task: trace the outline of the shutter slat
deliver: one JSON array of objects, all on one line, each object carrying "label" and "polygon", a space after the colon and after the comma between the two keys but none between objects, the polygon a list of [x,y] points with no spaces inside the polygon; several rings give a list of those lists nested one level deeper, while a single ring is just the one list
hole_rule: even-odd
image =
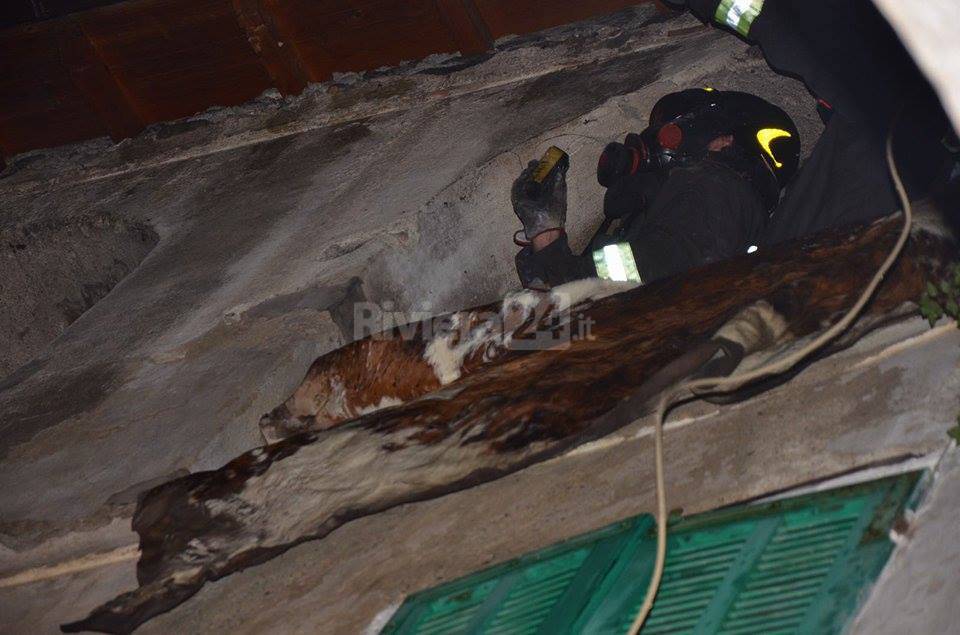
[{"label": "shutter slat", "polygon": [[[664,576],[654,607],[642,631],[643,635],[722,633],[726,635],[816,633],[839,633],[863,595],[861,588],[873,582],[893,548],[887,536],[891,524],[904,507],[920,475],[914,473],[768,504],[729,509],[681,520],[670,527]],[[392,635],[570,635],[582,633],[621,635],[626,632],[642,600],[653,565],[655,542],[654,522],[649,516],[640,516],[409,598],[383,632]]]}]

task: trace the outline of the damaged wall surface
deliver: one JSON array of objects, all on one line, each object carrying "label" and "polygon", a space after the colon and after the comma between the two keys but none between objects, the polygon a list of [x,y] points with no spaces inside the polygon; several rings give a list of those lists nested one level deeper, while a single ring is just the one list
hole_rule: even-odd
[{"label": "damaged wall surface", "polygon": [[[216,471],[196,473],[152,489],[139,503],[132,525],[140,536],[139,586],[64,629],[125,632],[188,599],[206,582],[265,561],[306,540],[321,539],[346,522],[408,502],[424,500],[496,479],[618,430],[649,411],[662,390],[701,368],[718,350],[710,335],[760,298],[764,303],[746,320],[763,335],[743,340],[748,353],[767,354],[826,325],[852,303],[857,286],[868,277],[893,244],[899,223],[888,218],[861,231],[832,231],[765,254],[747,255],[605,298],[626,285],[582,280],[542,294],[530,292],[505,298],[495,320],[479,318],[481,309],[452,315],[449,323],[469,327],[425,340],[428,323],[421,323],[415,338],[402,338],[403,329],[349,345],[318,360],[293,398],[272,414],[273,443],[240,456]],[[871,307],[871,314],[842,338],[854,342],[869,324],[891,319],[921,291],[926,279],[943,275],[952,247],[939,233],[916,232],[895,273],[887,278]],[[373,392],[397,401],[394,383],[402,376],[423,376],[418,393],[401,396],[406,403],[356,417],[353,398],[366,396],[371,382],[381,384]],[[567,345],[530,350],[510,348],[509,343],[549,334],[559,343],[567,328],[587,322],[596,326],[591,337],[568,334]],[[836,262],[846,263],[843,275],[835,273]]]},{"label": "damaged wall surface", "polygon": [[[313,359],[346,339],[330,313],[357,276],[368,299],[399,311],[444,311],[491,301],[516,286],[511,237],[515,224],[506,193],[523,157],[537,156],[547,144],[560,143],[572,152],[570,230],[575,240],[584,240],[599,218],[601,191],[593,175],[597,155],[604,142],[640,125],[657,97],[677,86],[706,83],[784,94],[787,108],[809,107],[798,119],[809,127],[816,118],[800,85],[771,75],[740,43],[710,31],[668,35],[688,19],[635,31],[644,20],[642,11],[593,28],[567,29],[526,44],[510,44],[491,61],[456,72],[409,73],[327,86],[293,103],[258,102],[245,109],[177,124],[106,151],[98,144],[16,160],[3,180],[2,223],[11,226],[106,212],[154,228],[160,242],[125,282],[95,306],[96,319],[78,321],[40,357],[7,377],[0,400],[3,411],[23,414],[3,420],[3,532],[9,545],[30,544],[95,517],[104,523],[113,512],[103,505],[110,494],[179,469],[209,469],[259,443],[258,418],[286,397]],[[80,401],[62,387],[101,385]]]},{"label": "damaged wall surface", "polygon": [[[155,231],[159,241],[137,268],[29,363],[14,370],[0,384],[0,426],[0,570],[10,572],[57,558],[124,547],[136,538],[128,530],[135,494],[175,475],[220,467],[229,459],[261,444],[259,418],[290,396],[314,358],[354,338],[352,302],[366,300],[388,312],[441,312],[491,302],[516,287],[511,236],[517,225],[508,201],[509,184],[525,161],[553,143],[571,152],[569,230],[575,247],[582,245],[600,218],[601,192],[593,174],[597,155],[606,142],[645,125],[646,114],[658,97],[679,87],[704,85],[751,91],[785,107],[798,120],[807,152],[821,130],[812,100],[801,84],[775,75],[744,44],[684,18],[650,23],[653,9],[639,9],[606,19],[503,42],[489,60],[434,59],[413,67],[313,86],[297,99],[265,95],[250,104],[158,127],[114,147],[102,142],[16,157],[0,181],[0,226],[9,229],[103,214]],[[364,595],[383,579],[362,580],[362,561],[344,556],[365,546],[335,532],[335,546],[319,548],[317,570],[339,570],[322,583],[298,577],[283,593],[303,599],[347,571],[351,591],[326,601],[304,621],[305,630],[331,621],[355,631],[405,591],[424,587],[430,574],[398,576],[399,583]],[[53,593],[39,604],[22,601],[27,586],[0,592],[0,600],[23,625],[41,618],[46,627],[81,617],[93,606],[134,585],[130,564],[47,583]],[[473,554],[461,564],[439,563],[440,577],[484,558],[499,558],[531,546],[520,539],[508,547],[499,537],[491,554]],[[824,464],[836,471],[864,459],[861,445],[839,441]],[[154,628],[173,630],[199,628],[204,619],[187,605]],[[383,527],[412,512],[405,509],[359,527],[357,537],[393,535]],[[713,457],[742,495],[750,479],[734,465],[741,457]],[[246,577],[197,596],[222,597],[253,581]],[[936,445],[925,436],[918,446],[896,445],[897,452],[925,452]],[[609,517],[573,522],[568,533],[603,524]],[[690,462],[685,483],[712,476]],[[785,487],[812,475],[794,470],[781,477]],[[365,597],[363,610],[349,618],[349,603]],[[800,457],[810,448],[798,441],[789,451]],[[628,513],[626,501],[603,513]]]},{"label": "damaged wall surface", "polygon": [[61,222],[57,219],[33,225],[0,230],[0,267],[4,273],[0,286],[0,379],[35,358],[45,346],[101,299],[119,282],[137,266],[157,241],[157,235],[147,226],[102,216],[76,218]]}]

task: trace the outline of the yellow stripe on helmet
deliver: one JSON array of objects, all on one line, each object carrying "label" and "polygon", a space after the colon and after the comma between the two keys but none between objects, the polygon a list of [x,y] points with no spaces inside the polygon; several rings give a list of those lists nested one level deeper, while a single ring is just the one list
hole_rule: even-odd
[{"label": "yellow stripe on helmet", "polygon": [[770,128],[765,128],[757,132],[757,139],[763,149],[771,158],[778,169],[783,167],[783,163],[777,160],[770,147],[773,141],[780,138],[788,138],[793,137],[791,133],[782,129]]}]

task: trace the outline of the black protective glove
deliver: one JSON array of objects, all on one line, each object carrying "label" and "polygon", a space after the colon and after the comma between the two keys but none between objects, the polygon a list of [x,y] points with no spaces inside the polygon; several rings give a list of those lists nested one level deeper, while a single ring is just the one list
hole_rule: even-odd
[{"label": "black protective glove", "polygon": [[564,228],[567,208],[567,190],[565,178],[566,169],[561,167],[553,172],[540,187],[537,195],[531,195],[528,187],[539,161],[535,160],[530,162],[513,184],[511,192],[511,200],[515,213],[522,223],[527,240],[532,241],[535,236],[548,230]]}]

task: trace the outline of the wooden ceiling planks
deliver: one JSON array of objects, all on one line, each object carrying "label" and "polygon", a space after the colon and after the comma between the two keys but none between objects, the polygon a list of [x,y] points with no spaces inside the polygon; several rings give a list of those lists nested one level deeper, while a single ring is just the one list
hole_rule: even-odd
[{"label": "wooden ceiling planks", "polygon": [[111,138],[116,141],[132,136],[143,129],[146,119],[141,111],[137,109],[131,95],[124,88],[103,61],[94,43],[88,36],[79,20],[71,18],[61,22],[64,28],[61,34],[61,59],[74,85],[85,97],[88,104],[96,111],[101,123],[107,130]]},{"label": "wooden ceiling planks", "polygon": [[190,0],[189,8],[184,7],[183,0],[152,0],[120,4],[81,14],[84,29],[105,63],[131,95],[148,123],[190,116],[212,106],[227,106],[242,103],[258,95],[272,85],[267,71],[239,25],[233,4],[227,0]]},{"label": "wooden ceiling planks", "polygon": [[491,48],[496,38],[513,33],[525,33],[621,9],[637,3],[626,0],[583,0],[575,3],[538,0],[128,0],[48,20],[0,30],[0,159],[31,150],[109,135],[115,142],[137,134],[148,124],[190,116],[214,106],[238,105],[275,86],[284,95],[298,94],[310,82],[326,81],[335,72],[370,70],[445,52],[480,53]]},{"label": "wooden ceiling planks", "polygon": [[33,148],[53,146],[105,135],[109,132],[93,106],[85,97],[64,66],[60,42],[62,25],[57,23],[43,23],[0,33],[0,155],[7,156]]},{"label": "wooden ceiling planks", "polygon": [[377,2],[313,2],[309,0],[263,0],[263,7],[273,15],[289,43],[297,52],[312,82],[328,80],[333,72],[363,71],[422,58],[433,53],[457,50],[457,45],[442,17],[435,0],[381,0]]},{"label": "wooden ceiling planks", "polygon": [[283,95],[298,95],[306,86],[309,80],[302,59],[292,46],[288,45],[288,38],[279,31],[277,23],[267,11],[261,8],[260,0],[232,0],[238,21],[245,31],[249,44],[260,58],[274,85]]},{"label": "wooden ceiling planks", "polygon": [[437,5],[455,41],[456,47],[463,55],[470,55],[482,53],[493,47],[495,39],[478,8],[473,0],[438,0]]}]

